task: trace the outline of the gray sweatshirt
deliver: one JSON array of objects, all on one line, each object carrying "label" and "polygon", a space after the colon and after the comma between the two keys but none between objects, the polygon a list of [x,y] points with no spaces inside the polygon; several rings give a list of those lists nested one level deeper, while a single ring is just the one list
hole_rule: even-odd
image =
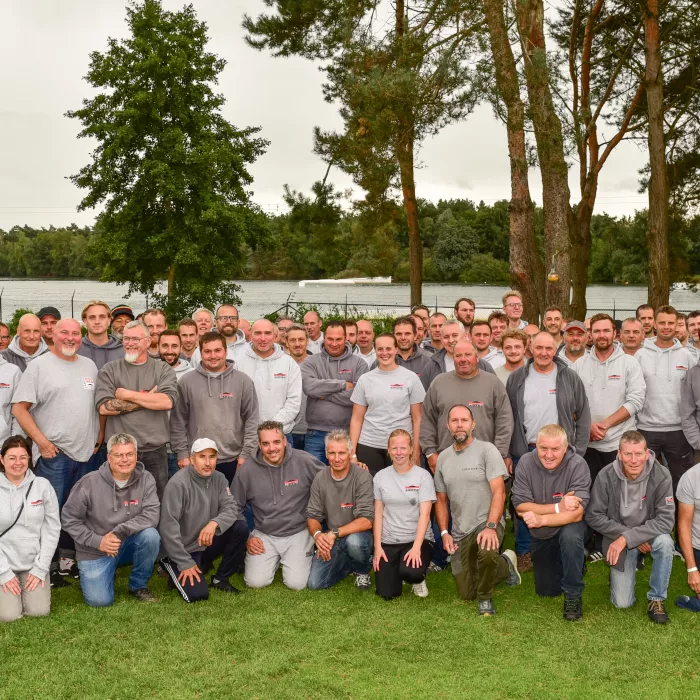
[{"label": "gray sweatshirt", "polygon": [[[519,460],[511,493],[511,502],[515,508],[524,503],[533,503],[543,505],[558,503],[570,491],[582,499],[582,507],[586,509],[590,495],[590,470],[584,459],[569,446],[560,465],[556,469],[548,470],[542,464],[536,451],[527,453]],[[558,533],[559,527],[540,527],[530,529],[531,536],[537,539],[549,539]]]},{"label": "gray sweatshirt", "polygon": [[319,472],[312,483],[307,509],[307,517],[315,519],[321,523],[325,520],[330,530],[344,526],[357,519],[363,517],[373,522],[374,514],[373,480],[370,473],[356,465],[352,464],[348,473],[343,480],[337,480],[332,477],[330,468]]},{"label": "gray sweatshirt", "polygon": [[[446,371],[446,367],[445,360],[446,350],[442,348],[429,357],[422,370],[420,376],[421,381],[426,391],[435,378]],[[478,366],[480,370],[493,374],[494,371],[490,364],[482,359],[478,360]]]},{"label": "gray sweatshirt", "polygon": [[[99,371],[96,384],[95,399],[97,409],[106,401],[115,397],[116,389],[120,387],[133,391],[148,392],[157,386],[157,393],[165,393],[176,407],[178,396],[178,385],[175,372],[167,363],[149,357],[145,364],[133,365],[122,359],[109,362]],[[139,452],[152,451],[169,443],[169,423],[167,410],[159,411],[144,409],[107,417],[105,440],[118,433],[129,433],[136,438]]]},{"label": "gray sweatshirt", "polygon": [[[432,353],[427,352],[417,344],[414,344],[411,353],[407,359],[404,359],[398,352],[395,359],[398,365],[410,370],[420,376],[424,368],[432,359]],[[370,369],[375,369],[378,365],[375,360]]]},{"label": "gray sweatshirt", "polygon": [[[554,357],[557,366],[556,387],[556,402],[559,424],[566,431],[569,444],[578,454],[583,455],[589,446],[591,418],[590,410],[585,388],[579,376],[559,358]],[[518,458],[524,456],[528,451],[524,414],[524,401],[525,381],[533,360],[529,359],[525,365],[512,373],[505,386],[511,405],[515,424],[510,449],[511,457]]]},{"label": "gray sweatshirt", "polygon": [[221,534],[230,528],[237,519],[238,508],[230,491],[227,479],[221,472],[214,471],[210,477],[200,476],[191,465],[182,469],[169,480],[165,488],[161,505],[160,522],[158,527],[162,542],[162,549],[181,571],[196,565],[190,553],[205,550],[204,546],[198,544],[198,538],[201,531],[212,519],[218,523],[216,534]]},{"label": "gray sweatshirt", "polygon": [[632,549],[662,534],[672,534],[675,518],[675,505],[673,495],[672,479],[669,470],[656,461],[654,452],[650,452],[643,472],[637,479],[631,480],[626,477],[619,459],[602,469],[593,485],[590,503],[585,518],[590,527],[603,536],[603,553],[606,554],[611,543],[620,536],[624,536],[628,547],[622,550],[615,568],[623,571],[628,548]]},{"label": "gray sweatshirt", "polygon": [[368,372],[369,368],[364,360],[353,354],[349,343],[346,344],[344,353],[338,357],[330,356],[323,345],[319,352],[308,357],[301,365],[302,387],[306,398],[306,421],[308,429],[328,432],[337,429],[348,430],[353,408],[350,398],[352,390],[346,390],[346,381],[356,385],[358,378]]},{"label": "gray sweatshirt", "polygon": [[218,462],[229,462],[240,457],[249,458],[257,447],[258,401],[253,381],[249,377],[235,369],[233,362],[227,361],[226,369],[213,378],[201,364],[180,378],[178,384],[178,401],[170,416],[170,443],[179,460],[187,457],[194,440],[204,437],[211,438],[218,445]]},{"label": "gray sweatshirt", "polygon": [[0,533],[11,527],[24,501],[24,507],[16,523],[0,540],[0,586],[8,582],[19,572],[27,572],[43,581],[48,574],[51,561],[57,546],[61,528],[58,503],[54,488],[47,479],[35,476],[32,470],[28,469],[22,482],[16,487],[6,478],[4,473],[0,473]]},{"label": "gray sweatshirt", "polygon": [[681,385],[681,397],[680,406],[681,426],[686,438],[692,447],[696,450],[700,449],[700,365],[696,365],[688,371],[686,379]]},{"label": "gray sweatshirt", "polygon": [[37,349],[34,354],[29,354],[20,348],[20,338],[17,334],[12,340],[10,344],[6,350],[0,352],[0,355],[8,362],[18,367],[24,373],[28,363],[49,351],[48,345],[42,338]]},{"label": "gray sweatshirt", "polygon": [[108,362],[120,359],[124,357],[124,348],[121,340],[113,335],[109,335],[107,343],[103,345],[95,345],[86,335],[82,340],[81,345],[77,353],[92,360],[99,370]]},{"label": "gray sweatshirt", "polygon": [[462,379],[453,371],[439,375],[431,384],[427,391],[423,404],[420,435],[420,444],[426,456],[442,451],[452,444],[452,437],[447,426],[447,416],[452,407],[458,404],[468,405],[476,422],[474,435],[477,439],[495,444],[503,458],[507,457],[513,429],[513,415],[504,386],[494,373],[485,372],[480,370],[473,379]]},{"label": "gray sweatshirt", "polygon": [[74,540],[78,560],[93,560],[106,556],[99,548],[102,537],[110,532],[122,540],[147,528],[157,528],[160,510],[154,477],[138,462],[125,487],[118,488],[110,470],[109,463],[105,461],[98,470],[81,478],[73,488],[61,512],[62,526]]},{"label": "gray sweatshirt", "polygon": [[259,450],[237,470],[232,486],[233,495],[240,513],[247,503],[252,503],[255,528],[267,535],[279,537],[287,537],[298,533],[306,528],[306,510],[313,481],[317,473],[328,468],[321,462],[306,452],[294,449],[288,444],[283,462],[278,466],[272,466],[265,462]]}]

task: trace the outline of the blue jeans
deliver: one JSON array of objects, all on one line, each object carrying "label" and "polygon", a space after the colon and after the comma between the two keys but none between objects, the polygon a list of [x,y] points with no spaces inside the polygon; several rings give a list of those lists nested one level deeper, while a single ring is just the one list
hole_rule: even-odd
[{"label": "blue jeans", "polygon": [[307,430],[304,450],[328,466],[328,461],[326,457],[325,448],[325,437],[328,433],[325,431],[313,430]]},{"label": "blue jeans", "polygon": [[[648,600],[659,600],[663,601],[666,599],[673,561],[674,545],[671,535],[663,534],[650,540],[652,562],[652,568],[649,583]],[[624,569],[623,572],[613,567],[610,568],[610,594],[613,605],[618,608],[628,608],[635,604],[635,590],[636,566],[639,554],[638,550],[634,548],[627,551]]]},{"label": "blue jeans", "polygon": [[[517,557],[531,552],[531,534],[529,529],[522,518],[515,512],[514,526],[515,536],[515,550]],[[513,458],[513,482],[515,479],[515,471],[520,458]],[[533,451],[537,448],[528,446],[528,453]]]},{"label": "blue jeans", "polygon": [[168,479],[172,478],[179,471],[177,455],[171,452],[167,453],[168,471]]},{"label": "blue jeans", "polygon": [[305,450],[305,445],[306,435],[305,433],[301,434],[296,433],[292,433],[292,448],[299,450]]},{"label": "blue jeans", "polygon": [[93,455],[88,462],[88,473],[97,470],[103,464],[107,461],[107,456],[106,441],[102,443],[102,444],[99,450],[95,453]]},{"label": "blue jeans", "polygon": [[84,560],[78,562],[80,574],[80,584],[85,601],[90,607],[104,607],[112,605],[114,601],[114,584],[116,569],[120,566],[134,564],[129,580],[129,590],[134,591],[146,587],[153,570],[160,548],[160,537],[156,529],[150,527],[124,539],[116,557],[103,556],[95,560]]},{"label": "blue jeans", "polygon": [[557,597],[563,592],[568,600],[581,598],[584,588],[583,576],[585,523],[580,522],[566,524],[559,528],[554,536],[544,540],[532,537],[531,550],[535,583],[535,591],[540,597]]},{"label": "blue jeans", "polygon": [[55,489],[60,511],[65,503],[71,490],[78,480],[91,471],[90,462],[76,462],[60,451],[55,457],[48,459],[40,457],[37,462],[35,472],[36,476],[40,476],[47,479]]},{"label": "blue jeans", "polygon": [[368,574],[372,567],[371,559],[373,548],[373,536],[371,530],[358,533],[354,533],[341,538],[336,541],[331,551],[331,557],[329,561],[325,561],[314,554],[312,561],[311,569],[307,585],[310,590],[317,590],[331,587],[351,573]]}]

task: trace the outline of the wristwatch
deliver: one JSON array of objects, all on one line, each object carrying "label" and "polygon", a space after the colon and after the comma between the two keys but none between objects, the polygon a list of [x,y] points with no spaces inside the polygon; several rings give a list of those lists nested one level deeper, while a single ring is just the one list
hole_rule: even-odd
[{"label": "wristwatch", "polygon": [[337,540],[339,537],[339,531],[337,528],[331,530],[332,533],[335,537]]},{"label": "wristwatch", "polygon": [[491,521],[486,523],[486,528],[492,530],[496,530],[497,528],[497,523]]}]

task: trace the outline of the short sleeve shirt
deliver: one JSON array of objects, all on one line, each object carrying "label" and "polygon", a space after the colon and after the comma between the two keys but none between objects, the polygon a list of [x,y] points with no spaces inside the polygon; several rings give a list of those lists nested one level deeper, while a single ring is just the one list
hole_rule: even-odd
[{"label": "short sleeve shirt", "polygon": [[677,487],[676,498],[681,503],[694,506],[694,513],[692,523],[692,545],[694,549],[700,549],[700,463],[687,471],[681,476]]},{"label": "short sleeve shirt", "polygon": [[546,374],[538,373],[531,364],[525,381],[524,392],[524,423],[527,442],[531,444],[535,443],[539,431],[543,426],[551,424],[558,424],[558,414],[556,402],[556,380],[558,371],[556,365],[552,371]]}]

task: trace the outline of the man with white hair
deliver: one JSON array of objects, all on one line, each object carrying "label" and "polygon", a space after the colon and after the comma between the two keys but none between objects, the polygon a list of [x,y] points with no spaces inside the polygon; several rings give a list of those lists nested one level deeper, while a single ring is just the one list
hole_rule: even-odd
[{"label": "man with white hair", "polygon": [[[77,354],[82,339],[80,325],[75,319],[62,319],[54,327],[54,342],[49,351],[29,364],[13,394],[13,416],[33,443],[33,457],[37,475],[47,479],[55,489],[60,510],[62,509],[73,487],[90,469],[90,458],[98,450],[104,436],[99,433],[99,422],[94,402],[95,384],[98,373],[95,362]],[[57,586],[61,585],[58,575],[59,550],[67,557],[73,552],[73,543],[64,533],[51,566],[52,583]]]},{"label": "man with white hair", "polygon": [[170,439],[168,413],[175,405],[178,395],[176,373],[168,363],[149,357],[150,332],[142,321],[132,321],[125,326],[123,337],[125,358],[109,362],[102,367],[97,377],[95,403],[101,416],[106,416],[106,438],[118,433],[128,433],[134,436],[139,446],[138,459],[155,478],[160,499],[168,479],[167,445]]},{"label": "man with white hair", "polygon": [[199,308],[191,315],[196,324],[199,337],[200,337],[205,333],[211,331],[214,326],[214,314],[209,309],[203,308]]}]

